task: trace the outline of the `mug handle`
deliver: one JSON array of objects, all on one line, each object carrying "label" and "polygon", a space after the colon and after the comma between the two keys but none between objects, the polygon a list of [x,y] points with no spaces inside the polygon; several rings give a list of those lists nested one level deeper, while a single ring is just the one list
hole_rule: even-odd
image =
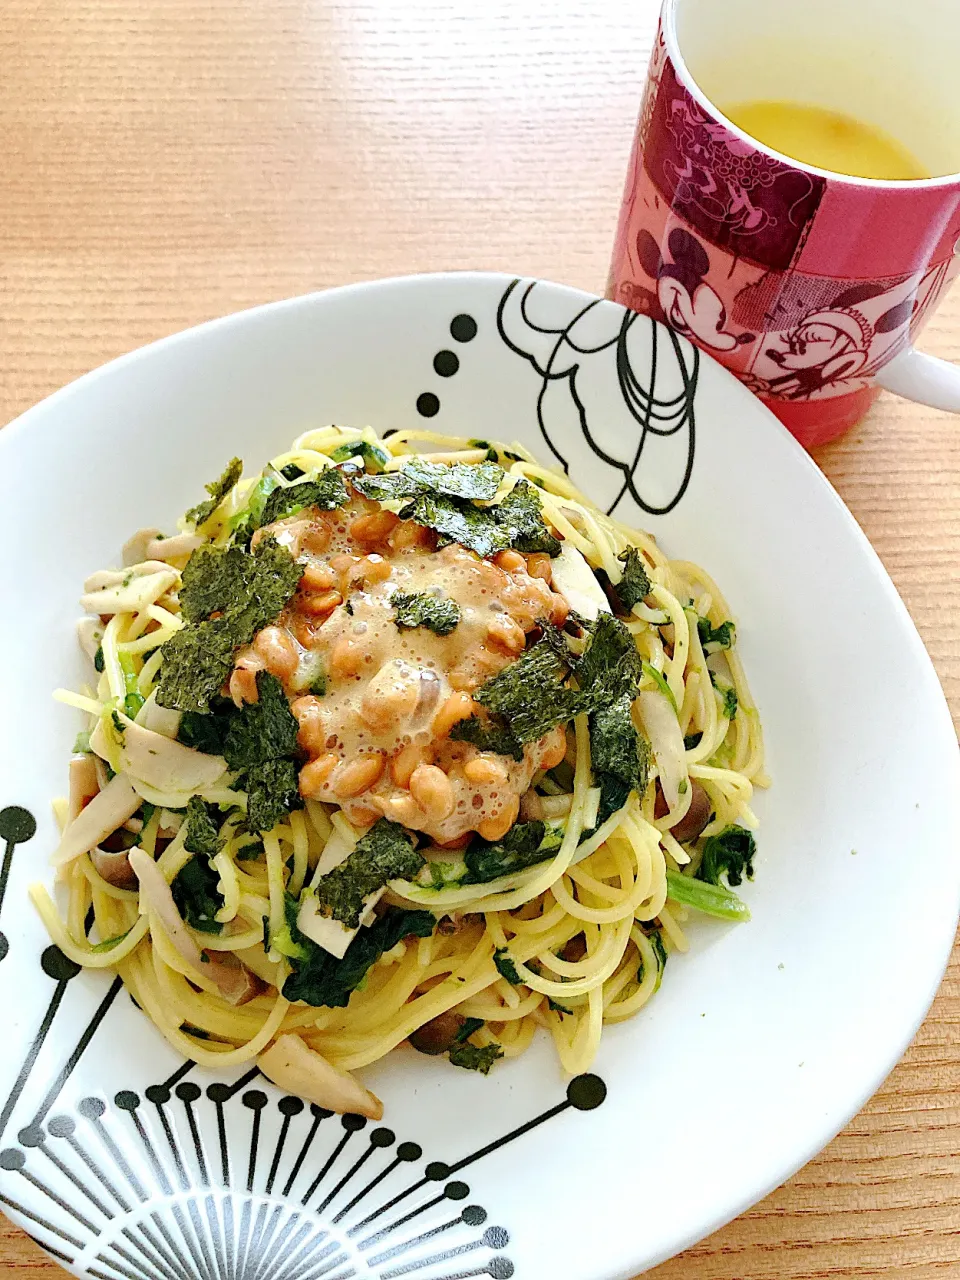
[{"label": "mug handle", "polygon": [[909,346],[875,375],[875,382],[882,387],[904,398],[944,411],[960,413],[960,368],[947,361],[918,351]]}]

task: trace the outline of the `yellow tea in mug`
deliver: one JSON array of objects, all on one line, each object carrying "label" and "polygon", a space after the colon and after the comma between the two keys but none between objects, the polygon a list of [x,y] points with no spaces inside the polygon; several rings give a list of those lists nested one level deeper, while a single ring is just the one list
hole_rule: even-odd
[{"label": "yellow tea in mug", "polygon": [[931,176],[913,155],[895,139],[881,130],[847,115],[822,108],[784,101],[753,101],[722,108],[725,115],[752,138],[794,160],[840,174],[882,180],[922,179]]}]

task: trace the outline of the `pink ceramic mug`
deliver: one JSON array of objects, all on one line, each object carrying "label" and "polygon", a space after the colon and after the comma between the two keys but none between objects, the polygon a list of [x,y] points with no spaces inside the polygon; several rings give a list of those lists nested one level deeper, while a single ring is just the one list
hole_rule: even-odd
[{"label": "pink ceramic mug", "polygon": [[[807,447],[832,439],[862,418],[882,387],[938,408],[960,412],[960,369],[915,351],[912,342],[957,272],[960,231],[960,99],[956,67],[960,43],[960,0],[670,0],[665,0],[625,186],[607,296],[672,326],[734,371]],[[789,101],[845,113],[884,131],[908,149],[935,178],[889,181],[846,177],[789,159],[753,139],[726,118],[714,102]]]}]

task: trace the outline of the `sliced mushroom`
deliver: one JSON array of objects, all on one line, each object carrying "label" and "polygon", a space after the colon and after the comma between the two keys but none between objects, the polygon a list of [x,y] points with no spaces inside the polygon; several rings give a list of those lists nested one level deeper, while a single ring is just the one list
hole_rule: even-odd
[{"label": "sliced mushroom", "polygon": [[78,814],[65,828],[60,843],[51,860],[55,866],[60,866],[92,850],[136,812],[143,801],[126,777],[118,773]]},{"label": "sliced mushroom", "polygon": [[542,820],[545,814],[542,798],[532,787],[520,799],[520,816],[523,821]]},{"label": "sliced mushroom", "polygon": [[691,798],[690,805],[686,813],[671,829],[672,834],[679,843],[688,843],[697,839],[709,823],[713,810],[709,795],[699,782],[691,780]]},{"label": "sliced mushroom", "polygon": [[686,759],[682,733],[676,713],[664,694],[659,691],[641,691],[636,702],[646,733],[654,752],[663,794],[671,810],[676,808],[679,801],[681,783],[687,779]]},{"label": "sliced mushroom", "polygon": [[140,847],[129,849],[127,856],[139,883],[141,895],[141,910],[146,907],[155,913],[176,950],[189,965],[214,982],[221,994],[232,1004],[242,1003],[252,998],[258,991],[249,992],[250,979],[241,963],[214,952],[202,953],[178,911],[170,886],[154,860]]},{"label": "sliced mushroom", "polygon": [[340,1114],[359,1114],[378,1121],[383,1117],[383,1103],[348,1073],[334,1066],[318,1053],[312,1050],[297,1035],[283,1034],[256,1061],[262,1073],[278,1087],[330,1111]]},{"label": "sliced mushroom", "polygon": [[238,959],[267,986],[278,988],[282,983],[285,972],[281,964],[270,961],[261,943],[250,947],[234,952]]},{"label": "sliced mushroom", "polygon": [[121,563],[126,569],[137,565],[152,557],[147,550],[149,544],[159,537],[163,531],[156,528],[142,528],[134,533],[123,546]]},{"label": "sliced mushroom", "polygon": [[245,1004],[263,992],[265,986],[256,975],[247,969],[233,953],[227,952],[204,951],[205,965],[212,965],[215,979],[223,997],[234,1007]]},{"label": "sliced mushroom", "polygon": [[133,890],[137,888],[138,882],[136,874],[130,864],[128,856],[129,850],[110,852],[97,847],[90,852],[91,860],[95,869],[102,879],[115,888],[126,890]]},{"label": "sliced mushroom", "polygon": [[559,952],[560,957],[570,963],[576,963],[584,959],[587,953],[586,936],[581,932],[576,934],[567,941]]},{"label": "sliced mushroom", "polygon": [[103,626],[98,617],[86,616],[77,621],[77,635],[81,648],[90,661],[94,663],[103,633]]},{"label": "sliced mushroom", "polygon": [[208,541],[202,535],[181,533],[167,538],[156,537],[147,544],[145,557],[154,560],[168,561],[187,557]]},{"label": "sliced mushroom", "polygon": [[69,765],[68,823],[73,821],[100,790],[94,756],[88,753],[72,755]]},{"label": "sliced mushroom", "polygon": [[176,572],[163,562],[144,560],[125,569],[108,569],[97,571],[89,576],[84,583],[84,592],[91,592],[132,582],[135,578],[147,576],[160,572]]},{"label": "sliced mushroom", "polygon": [[153,689],[135,718],[137,725],[168,738],[175,739],[179,731],[182,716],[179,711],[164,707],[157,702],[157,689]]},{"label": "sliced mushroom", "polygon": [[[79,601],[86,612],[103,616],[124,612],[142,611],[155,602],[179,582],[180,574],[164,564],[161,570],[140,574],[133,570],[128,570],[126,575],[108,575],[119,576],[119,581],[89,587]],[[98,580],[102,575],[95,575],[88,583]]]},{"label": "sliced mushroom", "polygon": [[91,749],[104,759],[118,758],[118,772],[126,772],[160,791],[185,793],[204,790],[217,782],[227,769],[223,757],[205,754],[137,724],[123,713],[113,713],[122,726],[113,741],[109,738],[102,718],[90,738]]},{"label": "sliced mushroom", "polygon": [[421,1026],[408,1037],[410,1044],[419,1052],[436,1057],[446,1052],[452,1047],[465,1023],[464,1016],[453,1011],[447,1011]]}]

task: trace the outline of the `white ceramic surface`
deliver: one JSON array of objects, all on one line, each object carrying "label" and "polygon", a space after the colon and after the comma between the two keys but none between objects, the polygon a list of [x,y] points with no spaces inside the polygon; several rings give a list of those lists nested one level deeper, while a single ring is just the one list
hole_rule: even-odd
[{"label": "white ceramic surface", "polygon": [[[944,698],[912,623],[868,543],[810,459],[727,372],[647,320],[560,286],[467,274],[383,281],[281,303],[212,323],[128,356],[62,390],[0,433],[0,724],[0,837],[6,840],[0,913],[4,1038],[0,1061],[0,1205],[77,1274],[128,1280],[339,1280],[393,1276],[595,1280],[630,1276],[699,1238],[758,1199],[814,1154],[870,1096],[902,1053],[934,996],[953,939],[960,889],[957,841],[958,749]],[[555,449],[580,485],[623,518],[650,527],[673,555],[698,560],[720,581],[738,618],[741,652],[764,720],[773,790],[758,798],[760,852],[748,926],[695,925],[690,955],[671,958],[660,993],[635,1021],[606,1030],[594,1080],[567,1087],[547,1042],[483,1078],[403,1049],[364,1076],[387,1105],[383,1126],[352,1129],[235,1072],[224,1080],[181,1063],[109,978],[64,969],[25,896],[56,841],[49,800],[61,792],[77,717],[49,695],[83,676],[72,630],[83,576],[115,560],[124,537],[144,523],[170,525],[235,452],[254,470],[304,428],[332,421],[520,439],[546,460]],[[433,362],[441,350],[457,355],[458,372],[440,377]]]}]

